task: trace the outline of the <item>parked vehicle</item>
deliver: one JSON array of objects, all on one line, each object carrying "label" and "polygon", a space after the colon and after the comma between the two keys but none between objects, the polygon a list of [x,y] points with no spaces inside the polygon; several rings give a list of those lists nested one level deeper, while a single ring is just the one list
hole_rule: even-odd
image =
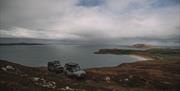
[{"label": "parked vehicle", "polygon": [[53,72],[63,72],[64,69],[63,66],[62,67],[59,61],[51,61],[53,62],[48,62],[48,71]]},{"label": "parked vehicle", "polygon": [[81,69],[79,65],[75,63],[66,63],[64,67],[64,71],[67,76],[79,78],[85,78],[86,74],[86,72],[82,69]]}]

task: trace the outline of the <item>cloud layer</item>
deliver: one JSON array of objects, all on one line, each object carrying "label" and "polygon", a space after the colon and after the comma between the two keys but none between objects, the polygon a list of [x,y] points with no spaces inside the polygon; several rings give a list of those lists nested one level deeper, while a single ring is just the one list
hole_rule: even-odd
[{"label": "cloud layer", "polygon": [[0,37],[25,38],[50,39],[68,40],[91,41],[116,40],[124,38],[144,38],[167,39],[178,39],[180,36],[180,4],[179,0],[1,0],[0,21]]}]

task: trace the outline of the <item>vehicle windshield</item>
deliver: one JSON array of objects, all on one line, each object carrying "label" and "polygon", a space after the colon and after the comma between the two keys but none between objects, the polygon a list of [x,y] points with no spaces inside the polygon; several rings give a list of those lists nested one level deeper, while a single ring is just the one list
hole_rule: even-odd
[{"label": "vehicle windshield", "polygon": [[73,67],[72,69],[74,73],[75,72],[80,70],[82,69],[78,66],[77,67]]},{"label": "vehicle windshield", "polygon": [[60,66],[60,62],[59,61],[55,61],[54,64],[56,66]]},{"label": "vehicle windshield", "polygon": [[53,64],[56,66],[60,66],[60,64]]}]

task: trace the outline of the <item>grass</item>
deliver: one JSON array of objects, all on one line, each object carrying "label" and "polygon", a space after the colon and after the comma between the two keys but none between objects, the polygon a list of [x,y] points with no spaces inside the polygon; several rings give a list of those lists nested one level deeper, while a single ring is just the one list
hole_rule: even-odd
[{"label": "grass", "polygon": [[[124,63],[119,65],[115,67],[108,67],[96,68],[86,69],[87,74],[87,78],[84,80],[80,80],[72,79],[67,77],[62,73],[57,74],[57,73],[48,72],[46,67],[29,67],[14,63],[8,62],[9,61],[0,60],[0,68],[4,67],[8,65],[14,66],[13,67],[17,70],[11,71],[4,71],[0,69],[0,91],[61,91],[60,88],[64,88],[67,86],[71,87],[69,88],[80,89],[77,91],[114,91],[112,90],[121,91],[179,91],[180,87],[179,88],[180,80],[180,49],[159,49],[155,48],[157,49],[139,50],[135,50],[113,49],[101,49],[98,51],[94,53],[99,54],[114,54],[119,55],[123,54],[138,55],[142,56],[151,57],[152,59],[153,60],[144,61],[140,61],[133,63]],[[52,81],[56,82],[56,88],[48,88],[37,85],[32,81],[32,77],[37,77],[46,79],[48,81]],[[110,77],[110,80],[108,81],[105,80],[106,77]]]}]

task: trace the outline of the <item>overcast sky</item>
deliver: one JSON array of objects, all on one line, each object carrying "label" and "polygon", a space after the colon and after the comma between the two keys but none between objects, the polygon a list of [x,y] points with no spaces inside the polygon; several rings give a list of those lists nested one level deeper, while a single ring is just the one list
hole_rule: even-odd
[{"label": "overcast sky", "polygon": [[49,39],[67,40],[86,41],[92,41],[117,40],[126,38],[157,39],[176,39],[180,38],[180,0],[0,0],[0,37],[21,38]]}]

